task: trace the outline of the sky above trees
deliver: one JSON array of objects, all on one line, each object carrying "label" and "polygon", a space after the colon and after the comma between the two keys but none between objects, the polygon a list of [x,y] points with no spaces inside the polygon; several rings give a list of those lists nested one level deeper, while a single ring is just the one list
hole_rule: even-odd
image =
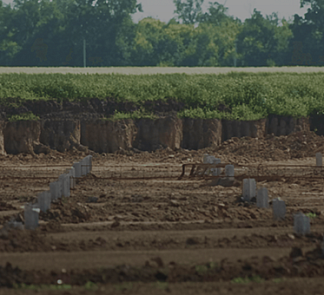
[{"label": "sky above trees", "polygon": [[[307,7],[301,9],[299,0],[224,0],[217,1],[229,8],[228,14],[243,20],[243,21],[247,18],[251,17],[254,7],[264,15],[269,15],[274,12],[278,12],[279,19],[285,17],[287,20],[295,14],[304,15],[307,11]],[[175,17],[174,11],[175,7],[173,0],[139,0],[138,3],[142,3],[143,8],[143,12],[138,12],[132,16],[135,23],[144,18],[150,16],[162,21],[167,22],[172,18]],[[203,6],[204,11],[206,11],[210,1],[206,0]],[[12,3],[12,0],[3,0],[4,3]]]},{"label": "sky above trees", "polygon": [[[300,8],[300,0],[229,0],[225,1],[220,0],[219,3],[224,5],[229,8],[228,14],[243,20],[243,21],[247,18],[251,17],[254,7],[264,15],[269,15],[277,11],[280,18],[285,17],[287,20],[295,14],[304,15],[308,8]],[[161,21],[168,22],[171,18],[175,16],[173,12],[174,8],[173,0],[142,0],[138,3],[142,3],[143,9],[143,13],[138,12],[133,17],[135,22],[145,17],[149,16],[160,19]],[[205,1],[202,8],[206,11],[210,1]]]}]

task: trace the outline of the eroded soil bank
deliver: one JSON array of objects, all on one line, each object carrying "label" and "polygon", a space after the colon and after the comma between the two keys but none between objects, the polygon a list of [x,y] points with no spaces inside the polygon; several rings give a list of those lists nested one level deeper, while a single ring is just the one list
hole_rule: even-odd
[{"label": "eroded soil bank", "polygon": [[263,138],[269,134],[277,136],[288,135],[299,131],[310,132],[310,120],[306,118],[302,119],[297,119],[279,116],[255,121],[233,121],[213,119],[179,119],[176,115],[172,114],[158,119],[126,119],[117,121],[98,119],[57,118],[43,118],[38,121],[28,121],[0,122],[0,154],[17,154],[21,153],[32,154],[49,153],[51,149],[63,152],[76,149],[82,151],[89,149],[98,153],[111,153],[132,150],[136,152],[143,151],[154,151],[160,149],[168,148],[175,150],[182,148],[192,150],[196,150],[211,147],[218,147],[223,142],[232,138],[250,137],[255,138]]},{"label": "eroded soil bank", "polygon": [[[256,138],[262,138],[270,134],[277,136],[288,135],[294,132],[303,131],[307,132],[311,130],[320,135],[324,134],[323,115],[315,114],[308,118],[295,118],[272,115],[267,118],[255,121],[244,121],[209,119],[194,119],[188,118],[180,119],[176,116],[178,112],[184,110],[187,106],[173,99],[153,101],[146,101],[142,106],[135,102],[121,102],[113,98],[108,98],[101,100],[95,98],[87,99],[82,102],[54,101],[47,101],[41,100],[20,102],[18,99],[12,98],[11,106],[0,106],[0,154],[13,154],[26,153],[31,154],[48,153],[50,149],[62,152],[76,149],[82,151],[87,149],[101,153],[111,153],[130,150],[151,151],[163,148],[196,150],[211,147],[217,147],[223,142],[233,138],[249,137]],[[127,119],[115,121],[105,118],[110,118],[117,112],[131,113],[137,111],[141,111],[141,107],[150,113],[155,115],[158,119]],[[21,115],[27,113],[31,113],[39,117],[39,121],[20,121],[9,122],[9,118],[16,115]],[[220,105],[218,111],[232,112],[227,106]]]}]

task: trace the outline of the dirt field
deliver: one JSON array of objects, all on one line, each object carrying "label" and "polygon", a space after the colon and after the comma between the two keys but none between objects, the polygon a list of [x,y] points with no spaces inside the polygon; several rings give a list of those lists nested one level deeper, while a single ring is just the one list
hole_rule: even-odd
[{"label": "dirt field", "polygon": [[13,73],[42,74],[40,73],[59,73],[64,74],[68,73],[77,74],[113,74],[111,73],[131,75],[152,74],[172,74],[176,73],[195,74],[224,74],[232,72],[248,72],[252,73],[267,72],[271,73],[274,72],[301,73],[324,72],[324,67],[298,67],[248,67],[244,68],[222,67],[161,67],[163,68],[155,67],[90,67],[85,68],[57,67],[53,68],[49,67],[44,68],[38,67],[0,67],[0,74]]},{"label": "dirt field", "polygon": [[[315,151],[324,145],[324,138],[311,134],[312,142],[300,145],[290,146],[300,138],[299,133],[294,142],[291,137],[270,138],[259,141],[258,146],[253,139],[246,138],[227,141],[220,148],[195,151],[182,150],[174,151],[168,149],[150,153],[146,152],[125,154],[93,154],[93,169],[91,174],[79,180],[70,197],[51,204],[51,208],[46,214],[40,213],[40,226],[36,231],[0,229],[0,294],[59,294],[190,294],[324,294],[324,263],[322,251],[324,212],[323,169],[315,169]],[[53,181],[76,161],[85,156],[82,152],[63,154],[54,151],[48,155],[11,155],[0,158],[0,224],[4,225],[13,216],[18,220],[23,220],[23,205],[34,200],[38,193],[48,189],[49,183]],[[221,158],[223,163],[229,162],[236,165],[237,180],[229,187],[215,186],[215,180],[201,177],[188,178],[188,172],[181,180],[182,164],[199,163],[206,152]],[[268,187],[270,200],[279,197],[286,201],[287,209],[286,220],[274,222],[271,209],[258,209],[254,202],[249,203],[241,201],[242,187],[242,177],[255,175],[256,171],[262,176],[272,176],[258,181],[257,187]],[[293,215],[300,211],[311,215],[311,234],[300,236],[293,233]]]}]

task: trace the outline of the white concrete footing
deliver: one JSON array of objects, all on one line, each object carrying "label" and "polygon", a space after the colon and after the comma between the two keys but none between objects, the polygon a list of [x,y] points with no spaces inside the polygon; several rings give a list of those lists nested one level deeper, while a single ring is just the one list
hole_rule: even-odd
[{"label": "white concrete footing", "polygon": [[272,200],[273,214],[273,218],[276,220],[285,219],[286,211],[286,205],[284,201],[279,198]]},{"label": "white concrete footing", "polygon": [[316,166],[322,166],[322,153],[316,153]]},{"label": "white concrete footing", "polygon": [[39,194],[38,195],[38,203],[39,207],[42,212],[46,212],[49,208],[50,210],[51,202],[51,192],[49,191],[45,191]]},{"label": "white concrete footing", "polygon": [[61,183],[61,193],[62,197],[70,197],[70,178],[69,174],[63,174],[59,176],[59,180]]},{"label": "white concrete footing", "polygon": [[263,187],[264,188],[259,189],[257,193],[257,200],[256,198],[257,203],[257,207],[260,208],[269,208],[268,197],[268,192],[267,188]]},{"label": "white concrete footing", "polygon": [[256,180],[254,179],[244,179],[243,182],[243,200],[246,201],[250,202],[252,198],[256,197]]},{"label": "white concrete footing", "polygon": [[227,176],[230,180],[234,180],[234,165],[226,165],[225,168],[225,172],[226,178]]},{"label": "white concrete footing", "polygon": [[310,218],[302,213],[300,212],[294,215],[294,230],[296,234],[304,235],[310,233]]},{"label": "white concrete footing", "polygon": [[39,224],[39,214],[40,210],[38,207],[38,205],[32,204],[26,204],[24,210],[25,229],[31,229],[33,230],[37,228]]},{"label": "white concrete footing", "polygon": [[[24,208],[25,229],[34,229],[38,226],[38,222],[39,216],[40,211],[45,212],[50,209],[52,202],[62,197],[70,197],[72,188],[73,190],[76,186],[76,179],[89,174],[92,170],[92,155],[88,155],[83,159],[79,162],[75,162],[71,168],[66,170],[64,174],[60,175],[57,181],[51,182],[49,185],[50,190],[39,193],[37,197],[37,204],[27,204]],[[11,228],[16,227],[14,222],[12,226],[10,222]]]},{"label": "white concrete footing", "polygon": [[76,187],[76,180],[75,173],[75,169],[73,166],[69,171],[68,173],[70,178],[70,188],[73,189]]},{"label": "white concrete footing", "polygon": [[60,198],[61,198],[61,182],[57,181],[50,183],[51,200],[52,201],[54,201]]},{"label": "white concrete footing", "polygon": [[88,165],[87,161],[88,162],[86,157],[84,158],[80,161],[81,165],[81,177],[86,176],[87,174],[87,163]]},{"label": "white concrete footing", "polygon": [[77,162],[73,164],[73,168],[75,169],[75,176],[76,178],[80,178],[81,176],[81,162]]},{"label": "white concrete footing", "polygon": [[[205,154],[203,158],[203,163],[206,164],[220,164],[222,159],[216,158],[213,156]],[[221,168],[211,168],[206,170],[205,175],[213,174],[211,175],[213,176],[219,176],[221,173]]]}]

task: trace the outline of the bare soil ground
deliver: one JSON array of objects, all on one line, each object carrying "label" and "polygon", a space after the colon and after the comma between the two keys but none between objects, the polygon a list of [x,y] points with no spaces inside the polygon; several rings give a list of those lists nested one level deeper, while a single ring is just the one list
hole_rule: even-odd
[{"label": "bare soil ground", "polygon": [[[312,134],[296,135],[277,138],[271,137],[258,141],[248,138],[229,140],[218,148],[195,151],[181,150],[177,151],[165,150],[128,154],[93,155],[93,169],[91,174],[79,180],[70,197],[53,204],[48,212],[40,214],[40,226],[36,231],[18,230],[0,230],[0,294],[58,294],[165,294],[235,294],[323,294],[324,261],[321,246],[323,239],[324,207],[323,179],[321,170],[314,168],[316,151],[323,152],[324,138]],[[49,189],[49,183],[86,154],[79,152],[63,154],[55,152],[48,155],[29,156],[24,155],[0,157],[0,224],[4,225],[13,216],[18,220],[23,220],[23,205],[34,200],[38,193]],[[286,220],[274,222],[271,209],[258,209],[254,203],[241,202],[242,180],[236,181],[232,187],[213,186],[213,181],[202,178],[179,178],[183,164],[200,162],[204,153],[209,153],[221,158],[223,162],[231,162],[238,166],[237,174],[247,173],[260,165],[273,168],[261,171],[281,176],[268,180],[258,181],[257,187],[268,187],[270,200],[280,197],[286,201],[287,209]],[[293,233],[293,214],[299,212],[311,213],[311,234],[300,236]],[[285,179],[287,172],[291,177]]]}]

